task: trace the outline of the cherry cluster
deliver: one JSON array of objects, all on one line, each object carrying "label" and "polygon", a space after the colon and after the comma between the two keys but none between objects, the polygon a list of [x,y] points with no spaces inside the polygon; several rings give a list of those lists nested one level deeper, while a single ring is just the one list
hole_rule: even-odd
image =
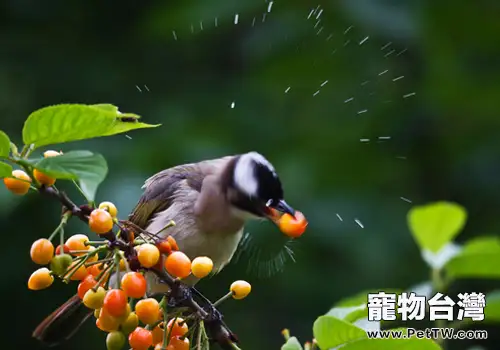
[{"label": "cherry cluster", "polygon": [[[65,283],[78,282],[77,294],[85,306],[94,312],[96,327],[107,333],[106,344],[108,350],[122,349],[128,341],[129,347],[136,350],[144,350],[152,348],[156,350],[187,350],[196,342],[197,349],[208,349],[209,336],[203,325],[215,320],[191,298],[184,306],[191,310],[186,314],[183,308],[169,306],[169,298],[175,298],[175,291],[184,279],[190,276],[200,279],[212,274],[213,262],[209,257],[202,256],[191,259],[180,250],[175,239],[171,236],[162,239],[157,233],[148,232],[126,220],[119,220],[117,207],[111,202],[105,201],[94,207],[90,205],[76,206],[65,194],[54,188],[56,180],[34,168],[32,175],[36,181],[33,187],[32,178],[23,170],[13,170],[12,177],[4,178],[5,187],[16,195],[25,195],[31,188],[56,198],[64,205],[61,221],[50,237],[37,239],[31,246],[30,255],[33,262],[42,266],[32,273],[28,281],[28,289],[41,290],[50,287],[57,278]],[[278,225],[283,233],[295,238],[303,233],[307,225],[305,217],[299,212],[293,217],[286,214],[281,216],[276,212]],[[99,236],[101,240],[91,241],[86,234],[76,234],[66,237],[64,229],[68,221],[74,215],[88,223],[89,229]],[[240,280],[232,283],[227,294],[213,304],[206,300],[213,311],[220,303],[228,299],[243,299],[251,292],[251,286],[247,281]],[[170,291],[162,295],[160,301],[148,295],[151,282],[151,271],[169,285]],[[233,349],[238,349],[233,340],[233,335],[219,317],[218,326],[225,329],[224,337],[215,341],[229,343]],[[48,151],[43,154],[45,158],[59,156],[62,152]],[[59,235],[59,244],[54,248],[53,240]],[[172,221],[163,231],[176,224]],[[112,230],[117,227],[117,234]],[[212,332],[217,328],[211,327]]]}]

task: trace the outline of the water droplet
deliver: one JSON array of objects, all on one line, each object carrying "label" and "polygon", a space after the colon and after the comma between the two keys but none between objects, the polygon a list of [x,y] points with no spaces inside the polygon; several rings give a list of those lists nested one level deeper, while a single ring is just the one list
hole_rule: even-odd
[{"label": "water droplet", "polygon": [[369,36],[367,36],[359,42],[359,45],[361,45],[365,43],[369,38]]},{"label": "water droplet", "polygon": [[364,226],[362,222],[358,219],[356,218],[354,221],[362,228],[364,228]]}]

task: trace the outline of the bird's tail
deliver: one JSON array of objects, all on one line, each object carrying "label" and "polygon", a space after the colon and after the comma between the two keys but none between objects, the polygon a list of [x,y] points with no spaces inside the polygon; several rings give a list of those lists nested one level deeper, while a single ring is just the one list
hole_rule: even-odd
[{"label": "bird's tail", "polygon": [[47,317],[40,323],[33,333],[32,336],[48,346],[54,346],[72,337],[80,327],[92,314],[92,310],[90,310],[84,306],[82,301],[76,294],[72,297]]}]

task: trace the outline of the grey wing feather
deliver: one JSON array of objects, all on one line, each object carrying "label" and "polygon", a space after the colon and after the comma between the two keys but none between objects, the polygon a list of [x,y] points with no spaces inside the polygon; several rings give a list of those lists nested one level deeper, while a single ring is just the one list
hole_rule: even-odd
[{"label": "grey wing feather", "polygon": [[194,164],[182,165],[167,169],[160,172],[147,179],[143,187],[145,190],[131,214],[129,216],[129,221],[144,229],[155,214],[168,208],[172,203],[176,192],[184,180],[192,188],[198,192],[201,190],[201,186],[203,179],[203,174],[196,170]]},{"label": "grey wing feather", "polygon": [[214,173],[221,170],[234,156],[226,156],[221,158],[202,161],[203,162],[180,165],[162,171],[147,179],[143,187],[145,190],[135,208],[129,216],[129,220],[140,227],[145,228],[154,215],[170,207],[177,191],[184,181],[190,187],[200,193],[203,180],[206,175]]}]

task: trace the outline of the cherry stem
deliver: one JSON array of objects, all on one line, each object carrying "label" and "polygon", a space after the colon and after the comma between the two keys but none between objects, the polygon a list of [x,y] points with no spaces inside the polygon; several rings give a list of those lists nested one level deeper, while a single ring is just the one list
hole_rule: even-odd
[{"label": "cherry stem", "polygon": [[73,183],[81,195],[85,198],[86,202],[90,204],[92,206],[94,206],[94,202],[89,200],[84,192],[75,180],[72,180]]},{"label": "cherry stem", "polygon": [[104,259],[88,263],[85,264],[86,267],[89,267],[95,265],[101,264],[107,262],[113,261],[115,259],[111,258],[106,258]]},{"label": "cherry stem", "polygon": [[24,145],[21,151],[20,156],[23,158],[27,158],[33,150],[34,149],[33,144],[29,144],[31,145]]},{"label": "cherry stem", "polygon": [[[176,321],[174,319],[172,327],[167,327],[168,321],[167,298],[168,297],[164,296],[161,301],[160,304],[162,308],[163,312],[163,318],[165,323],[166,321],[164,328],[164,335],[162,344],[162,348],[166,349],[169,343],[170,337],[171,332]],[[168,333],[167,331],[168,328]]]},{"label": "cherry stem", "polygon": [[290,334],[289,329],[286,329],[286,328],[281,331],[283,332],[281,332],[285,340],[286,343],[289,340],[290,336]]},{"label": "cherry stem", "polygon": [[121,274],[120,267],[120,262],[121,256],[119,250],[115,248],[114,258],[114,262],[116,269],[116,288],[119,289],[121,288],[121,283],[120,272]]},{"label": "cherry stem", "polygon": [[[145,230],[137,225],[129,221],[125,220],[118,220],[118,223],[123,225],[132,227],[133,229],[138,231],[143,234],[144,234],[144,240],[146,240],[146,237],[150,237],[155,235],[157,235]],[[118,226],[121,227],[123,226]]]},{"label": "cherry stem", "polygon": [[64,247],[64,229],[62,226],[59,232],[60,240],[60,250],[59,254],[61,255],[65,254]]},{"label": "cherry stem", "polygon": [[233,294],[232,292],[228,292],[228,293],[219,299],[215,302],[213,304],[214,307],[216,307],[233,296]]},{"label": "cherry stem", "polygon": [[240,350],[242,349],[238,347],[234,342],[230,342],[229,345],[230,345],[232,349],[236,350]]},{"label": "cherry stem", "polygon": [[123,261],[125,266],[126,272],[130,272],[131,271],[130,266],[126,258],[124,253],[121,251],[119,251],[120,256],[120,259],[124,260]]},{"label": "cherry stem", "polygon": [[165,226],[155,233],[154,232],[154,236],[158,236],[161,232],[167,229],[176,225],[176,223],[172,220],[170,220],[168,224],[165,225]]},{"label": "cherry stem", "polygon": [[19,156],[19,152],[17,146],[12,142],[10,142],[10,150],[13,156],[17,157]]},{"label": "cherry stem", "polygon": [[[93,288],[94,291],[97,291],[98,287],[101,285],[104,280],[104,279],[108,277],[108,273],[114,266],[114,262],[109,265],[106,266],[99,274],[95,279],[97,282],[95,286]],[[109,278],[108,281],[109,283]]]},{"label": "cherry stem", "polygon": [[[239,349],[234,343],[237,341],[235,336],[220,318],[215,318],[203,308],[190,296],[182,303],[188,308],[206,325],[206,330],[212,339],[224,349]],[[117,237],[113,230],[100,236],[108,241],[106,242],[91,242],[97,244],[103,244],[102,249],[106,249],[111,250],[118,249],[124,252],[125,260],[129,259],[135,255],[134,245],[140,244],[151,240],[154,242],[156,238],[154,234],[146,231],[132,222],[121,220],[118,222],[131,229],[142,233],[143,240],[134,240],[134,242],[128,242],[122,237]],[[42,185],[37,189],[40,194],[54,199],[60,202],[63,207],[65,217],[76,217],[85,223],[88,223],[90,214],[93,209],[93,203],[78,206],[69,198],[65,192],[59,191],[55,188]],[[174,296],[179,289],[179,282],[174,279],[164,270],[160,271],[153,269],[144,269],[154,273],[165,283],[169,285],[170,291]],[[112,254],[105,257],[114,260],[102,270],[100,274],[96,277],[97,283],[94,290],[98,287],[107,276],[110,269],[115,267],[116,262]],[[72,273],[65,278],[65,280],[69,279],[80,267],[84,265],[89,257],[88,254],[74,259],[74,266],[64,274]],[[22,159],[16,159],[15,162],[30,171],[32,167],[29,163]],[[30,151],[29,147],[21,152],[25,157]],[[208,301],[204,300],[208,307],[215,308],[215,306]],[[163,314],[167,316],[166,307]],[[109,284],[109,277],[105,287]],[[99,246],[94,252],[100,249]],[[63,247],[60,248],[64,251]]]},{"label": "cherry stem", "polygon": [[108,241],[104,240],[102,241],[86,241],[85,244],[86,246],[95,245],[103,245],[108,243]]},{"label": "cherry stem", "polygon": [[[62,217],[60,222],[56,228],[51,234],[48,239],[50,241],[52,241],[55,236],[62,230],[67,223],[68,220],[70,216],[70,214],[64,213]],[[65,244],[63,243],[65,242],[61,243],[61,244]],[[62,249],[62,245],[61,246]],[[63,241],[63,238],[62,239]]]},{"label": "cherry stem", "polygon": [[204,329],[204,326],[203,321],[200,321],[198,325],[197,342],[197,350],[202,350],[202,329]]},{"label": "cherry stem", "polygon": [[71,278],[85,263],[89,257],[89,255],[86,255],[82,260],[75,264],[74,264],[72,268],[70,269],[61,277],[64,281],[69,282]]}]

